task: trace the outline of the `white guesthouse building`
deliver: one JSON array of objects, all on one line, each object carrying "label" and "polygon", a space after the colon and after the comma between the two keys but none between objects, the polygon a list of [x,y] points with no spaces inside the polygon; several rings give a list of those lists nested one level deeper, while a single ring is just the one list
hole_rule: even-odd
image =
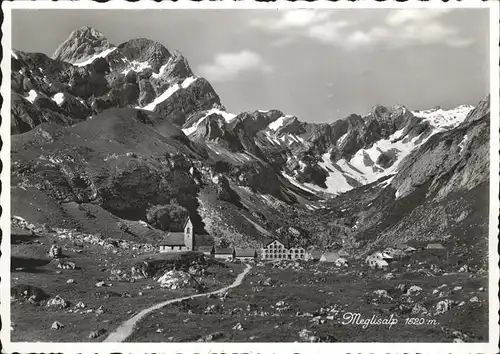
[{"label": "white guesthouse building", "polygon": [[262,259],[272,260],[295,259],[305,259],[305,249],[301,247],[287,247],[282,243],[275,239],[264,244],[261,249],[261,253]]}]

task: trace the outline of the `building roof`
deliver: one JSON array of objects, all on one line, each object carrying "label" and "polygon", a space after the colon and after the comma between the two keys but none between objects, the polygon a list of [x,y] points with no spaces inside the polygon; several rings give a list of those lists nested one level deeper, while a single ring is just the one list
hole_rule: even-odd
[{"label": "building roof", "polygon": [[415,248],[425,248],[427,244],[427,242],[426,241],[410,240],[409,240],[405,243],[409,246],[411,246]]},{"label": "building roof", "polygon": [[322,254],[321,251],[317,250],[311,250],[306,253],[309,254],[313,259],[317,259],[321,258]]},{"label": "building roof", "polygon": [[235,249],[229,248],[215,248],[215,254],[226,254],[230,255],[233,254],[234,250]]},{"label": "building roof", "polygon": [[255,257],[256,255],[256,251],[255,249],[247,248],[245,249],[235,249],[235,256],[238,257]]},{"label": "building roof", "polygon": [[335,261],[341,258],[339,254],[336,252],[325,252],[327,253],[322,253],[324,254],[320,257],[325,261]]},{"label": "building roof", "polygon": [[185,228],[187,223],[189,223],[187,222],[191,220],[190,219],[189,215],[188,215],[185,220],[183,224],[183,230]]},{"label": "building roof", "polygon": [[445,248],[442,244],[438,243],[429,243],[426,248],[431,249],[445,249]]},{"label": "building roof", "polygon": [[214,241],[212,236],[208,235],[203,235],[195,234],[194,237],[194,243],[196,247],[207,246],[212,246],[214,245]]},{"label": "building roof", "polygon": [[338,252],[339,256],[344,257],[349,256],[349,253],[347,251],[343,250],[339,250]]},{"label": "building roof", "polygon": [[[184,232],[169,232],[165,238],[159,243],[159,246],[181,246],[185,245],[184,240]],[[200,235],[194,234],[194,243],[195,247],[200,247],[207,246],[213,247],[213,238],[209,235]]]},{"label": "building roof", "polygon": [[183,246],[185,245],[184,238],[184,233],[182,232],[169,232],[165,238],[158,244],[161,246]]},{"label": "building roof", "polygon": [[282,244],[285,248],[289,249],[294,248],[299,248],[297,249],[304,248],[300,246],[292,243],[293,242],[287,241],[285,242],[280,240],[276,238],[272,239],[269,239],[267,240],[262,244],[264,248],[275,241],[276,241]]},{"label": "building roof", "polygon": [[263,244],[263,247],[267,247],[267,246],[275,241],[277,241],[285,246],[287,246],[284,243],[277,239],[270,239],[266,240]]},{"label": "building roof", "polygon": [[212,252],[213,249],[214,251],[214,246],[200,246],[196,249],[200,252]]}]

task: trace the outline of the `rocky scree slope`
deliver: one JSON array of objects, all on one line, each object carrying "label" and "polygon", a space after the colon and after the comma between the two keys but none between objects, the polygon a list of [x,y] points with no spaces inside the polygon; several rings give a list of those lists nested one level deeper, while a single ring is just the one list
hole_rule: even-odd
[{"label": "rocky scree slope", "polygon": [[434,241],[449,245],[453,254],[468,255],[472,263],[485,265],[487,261],[489,188],[489,126],[490,113],[488,96],[480,102],[457,128],[438,133],[430,138],[403,160],[397,173],[389,179],[353,190],[331,201],[328,210],[337,209],[336,216],[340,220],[347,220],[348,231],[344,234],[354,246],[364,252],[409,241]]}]

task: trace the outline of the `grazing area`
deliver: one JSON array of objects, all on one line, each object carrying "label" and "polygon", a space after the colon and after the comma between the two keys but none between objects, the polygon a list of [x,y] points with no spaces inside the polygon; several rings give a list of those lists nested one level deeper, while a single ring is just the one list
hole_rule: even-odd
[{"label": "grazing area", "polygon": [[[183,301],[177,304],[166,306],[138,324],[136,332],[126,341],[135,342],[191,342],[195,341],[278,342],[304,341],[329,342],[403,342],[409,336],[420,342],[449,342],[461,340],[469,342],[487,342],[487,276],[458,273],[424,276],[418,271],[426,266],[413,263],[408,270],[397,272],[371,270],[360,264],[344,267],[336,267],[330,264],[283,261],[276,263],[259,264],[254,267],[241,286],[231,290],[223,297],[207,297]],[[364,325],[363,321],[369,321],[374,315],[376,320],[397,320],[397,324]],[[358,324],[352,323],[350,314],[360,313]]]}]

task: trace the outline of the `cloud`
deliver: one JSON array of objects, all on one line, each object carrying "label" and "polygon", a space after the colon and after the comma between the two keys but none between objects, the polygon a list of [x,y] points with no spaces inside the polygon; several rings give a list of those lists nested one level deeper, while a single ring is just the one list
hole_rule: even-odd
[{"label": "cloud", "polygon": [[462,35],[457,27],[446,23],[442,17],[454,9],[404,9],[392,10],[385,15],[368,21],[360,19],[355,11],[341,13],[344,15],[340,20],[338,11],[314,10],[297,10],[279,11],[273,18],[253,19],[250,24],[263,30],[271,32],[280,37],[272,42],[277,46],[290,44],[304,37],[326,44],[330,44],[348,50],[354,50],[365,47],[378,46],[384,46],[390,48],[399,48],[411,45],[420,45],[441,44],[453,47],[463,47],[471,44],[472,40]]},{"label": "cloud", "polygon": [[309,37],[323,42],[335,42],[341,40],[341,29],[350,25],[347,21],[329,21],[331,22],[326,22],[313,25],[309,28],[307,33]]},{"label": "cloud", "polygon": [[470,39],[462,36],[457,28],[446,24],[441,21],[441,16],[453,10],[449,9],[406,9],[404,10],[393,10],[385,17],[384,24],[378,27],[374,27],[365,31],[358,31],[346,37],[345,46],[351,49],[372,45],[380,44],[384,44],[390,47],[402,47],[410,45],[419,45],[442,44],[454,47],[461,47],[466,46],[472,43]]},{"label": "cloud", "polygon": [[391,26],[395,26],[402,25],[409,22],[427,22],[439,17],[446,13],[452,11],[452,9],[405,9],[403,10],[394,10],[386,17],[385,22]]},{"label": "cloud", "polygon": [[198,72],[210,80],[215,82],[220,81],[229,81],[234,79],[239,76],[241,72],[251,71],[272,72],[272,67],[268,65],[260,55],[254,52],[247,50],[243,50],[236,53],[222,53],[217,55],[214,59],[212,63],[207,64],[203,64],[198,67]]},{"label": "cloud", "polygon": [[259,27],[269,30],[275,31],[284,30],[291,28],[295,28],[300,29],[325,20],[329,18],[330,14],[328,11],[321,11],[309,9],[296,9],[292,10],[283,10],[278,12],[278,19],[274,18],[260,19],[254,19],[250,22],[252,26]]}]

